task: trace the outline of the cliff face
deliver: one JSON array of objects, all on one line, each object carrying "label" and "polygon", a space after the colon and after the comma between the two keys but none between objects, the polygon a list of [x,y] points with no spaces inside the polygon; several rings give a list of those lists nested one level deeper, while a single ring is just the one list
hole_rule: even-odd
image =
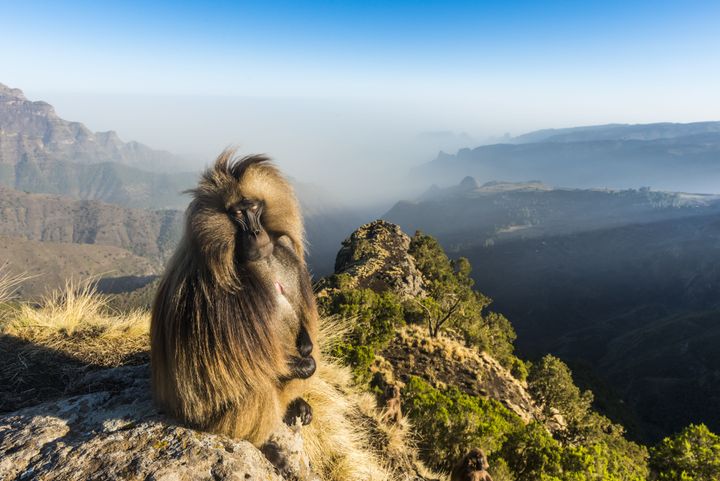
[{"label": "cliff face", "polygon": [[42,101],[31,101],[26,98],[21,90],[8,87],[0,83],[0,164],[14,165],[24,160],[34,160],[39,162],[56,161],[68,161],[88,163],[115,162],[141,167],[145,169],[162,167],[169,168],[177,164],[178,159],[168,152],[157,151],[136,142],[123,142],[114,131],[94,133],[81,123],[66,121],[59,117],[51,105]]},{"label": "cliff face", "polygon": [[114,131],[94,133],[82,124],[61,119],[47,102],[27,100],[21,91],[0,84],[0,184],[19,190],[67,195],[79,199],[101,200],[131,207],[182,208],[187,204],[187,198],[179,193],[196,183],[196,173],[182,172],[184,161],[166,152],[153,150],[139,143],[121,141]]},{"label": "cliff face", "polygon": [[153,259],[158,265],[169,256],[181,233],[183,213],[173,210],[155,211],[127,208],[95,201],[80,201],[61,196],[41,194],[30,194],[0,187],[0,235],[37,241],[102,245],[120,247],[137,255]]}]

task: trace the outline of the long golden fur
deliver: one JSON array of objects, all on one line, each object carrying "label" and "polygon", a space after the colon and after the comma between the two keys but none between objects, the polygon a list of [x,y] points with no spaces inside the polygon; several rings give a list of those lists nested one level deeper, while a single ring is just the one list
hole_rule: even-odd
[{"label": "long golden fur", "polygon": [[[290,185],[265,156],[253,156],[237,159],[232,150],[226,150],[202,176],[198,186],[190,192],[193,198],[187,210],[185,231],[160,283],[152,311],[151,340],[151,359],[153,394],[158,405],[170,414],[198,428],[249,440],[257,445],[262,444],[281,421],[289,402],[300,394],[306,381],[298,380],[287,381],[289,373],[288,361],[300,326],[306,327],[314,344],[317,333],[317,312],[304,257],[304,234],[299,205]],[[271,261],[253,264],[239,260],[242,246],[238,239],[237,227],[228,215],[228,209],[235,203],[249,198],[263,201],[262,223],[276,247]],[[284,283],[290,283],[288,296],[279,296],[276,287],[275,271],[284,269]],[[289,316],[283,302],[291,304],[292,311]]]}]

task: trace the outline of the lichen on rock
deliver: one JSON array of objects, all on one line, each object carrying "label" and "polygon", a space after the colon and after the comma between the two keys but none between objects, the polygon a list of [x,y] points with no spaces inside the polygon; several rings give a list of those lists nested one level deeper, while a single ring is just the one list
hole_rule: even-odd
[{"label": "lichen on rock", "polygon": [[319,296],[326,295],[323,291],[340,288],[363,289],[371,289],[377,292],[391,291],[402,298],[424,296],[422,275],[415,265],[414,259],[408,253],[411,239],[396,225],[380,219],[362,226],[343,242],[335,263],[335,274],[320,281],[318,288]]},{"label": "lichen on rock", "polygon": [[[148,368],[144,365],[111,369],[91,373],[74,386],[75,391],[85,393],[23,409],[0,417],[0,480],[72,481],[77,480],[142,480],[165,481],[204,480],[223,481],[266,480],[270,481],[282,479],[260,451],[248,442],[193,430],[180,425],[156,411],[150,397]],[[307,457],[304,453],[302,436],[299,431],[288,428],[274,435],[274,440],[282,445],[298,478],[308,480],[317,479],[311,474]]]}]

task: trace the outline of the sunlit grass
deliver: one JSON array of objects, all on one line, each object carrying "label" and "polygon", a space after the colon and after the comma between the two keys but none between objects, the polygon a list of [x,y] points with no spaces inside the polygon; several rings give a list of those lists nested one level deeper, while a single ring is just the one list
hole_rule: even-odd
[{"label": "sunlit grass", "polygon": [[16,298],[17,291],[23,282],[31,278],[32,277],[25,274],[14,274],[10,272],[7,265],[0,266],[0,304],[10,302]]},{"label": "sunlit grass", "polygon": [[5,307],[0,333],[10,335],[41,347],[58,351],[73,357],[82,362],[107,367],[115,366],[125,363],[128,357],[145,351],[149,348],[149,313],[145,311],[118,312],[109,307],[109,297],[97,292],[95,284],[91,281],[67,282],[64,289],[55,291],[43,298],[38,303],[16,302]]}]

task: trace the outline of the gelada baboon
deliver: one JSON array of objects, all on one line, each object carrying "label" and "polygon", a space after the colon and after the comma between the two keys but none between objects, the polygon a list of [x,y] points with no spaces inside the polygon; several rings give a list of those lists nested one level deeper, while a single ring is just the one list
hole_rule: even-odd
[{"label": "gelada baboon", "polygon": [[383,392],[382,401],[384,405],[384,409],[381,418],[385,421],[396,423],[400,422],[402,418],[401,399],[401,392],[399,387],[394,384],[388,384]]},{"label": "gelada baboon", "polygon": [[151,342],[151,367],[154,399],[162,410],[197,428],[248,440],[261,447],[282,421],[292,425],[298,416],[304,425],[310,422],[313,410],[301,397],[303,382],[315,372],[317,362],[312,355],[317,333],[317,310],[304,257],[304,232],[299,206],[291,187],[265,156],[253,156],[237,159],[230,149],[220,155],[213,166],[204,172],[197,187],[189,191],[193,198],[187,210],[184,234],[161,280],[152,311]]},{"label": "gelada baboon", "polygon": [[476,448],[469,451],[457,464],[452,471],[450,481],[492,481],[492,478],[487,471],[489,467],[486,456],[482,450]]}]

